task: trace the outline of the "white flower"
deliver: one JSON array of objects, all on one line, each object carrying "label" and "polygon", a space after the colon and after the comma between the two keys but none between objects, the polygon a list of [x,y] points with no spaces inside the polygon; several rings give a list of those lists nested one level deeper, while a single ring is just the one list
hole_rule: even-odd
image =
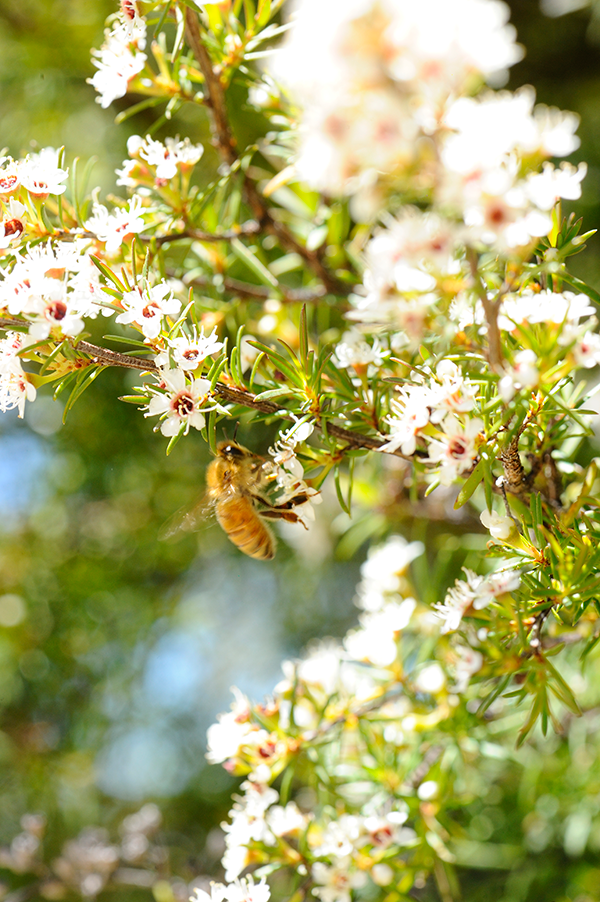
[{"label": "white flower", "polygon": [[270,889],[264,877],[258,884],[255,884],[252,875],[247,876],[249,877],[238,880],[226,887],[224,895],[227,902],[268,902],[270,895]]},{"label": "white flower", "polygon": [[288,802],[285,807],[278,805],[271,807],[267,813],[266,819],[268,825],[274,836],[280,837],[298,833],[306,828],[308,821],[307,816],[302,813],[294,802]]},{"label": "white flower", "polygon": [[384,667],[392,665],[398,656],[397,640],[399,632],[407,627],[416,607],[416,601],[410,597],[399,602],[390,602],[380,611],[365,614],[360,617],[361,628],[349,632],[344,640],[344,645],[349,654],[358,661],[368,661],[377,666]]},{"label": "white flower", "polygon": [[349,857],[345,859],[338,859],[335,865],[329,866],[322,862],[315,862],[311,870],[313,879],[316,884],[313,889],[313,894],[319,897],[322,902],[350,902],[350,890],[364,886],[367,881],[366,873],[352,869],[351,860]]},{"label": "white flower", "polygon": [[147,136],[143,141],[136,136],[132,136],[134,140],[128,139],[128,150],[132,156],[138,156],[145,160],[149,166],[154,167],[156,179],[161,182],[165,182],[175,177],[179,169],[188,169],[194,166],[200,159],[204,151],[203,145],[192,145],[188,137],[182,141],[170,137],[166,138],[164,144]]},{"label": "white flower", "polygon": [[86,221],[85,226],[87,230],[93,232],[99,240],[104,241],[106,245],[105,249],[107,254],[113,254],[118,251],[126,237],[143,231],[146,225],[140,213],[142,208],[142,198],[138,195],[134,195],[129,201],[128,208],[116,208],[110,213],[105,206],[95,202],[93,206],[92,217]]},{"label": "white flower", "polygon": [[443,604],[438,604],[434,606],[438,616],[443,620],[442,633],[450,632],[457,629],[465,612],[471,607],[475,610],[480,610],[485,607],[497,596],[514,591],[520,584],[520,573],[514,570],[498,571],[486,577],[479,576],[472,571],[464,568],[466,580],[456,580],[455,586],[449,589]]},{"label": "white flower", "polygon": [[[33,320],[29,333],[32,339],[37,341],[48,337],[52,328],[59,328],[63,335],[76,336],[84,329],[84,323],[77,310],[73,307],[68,298],[63,295],[47,301],[40,310],[41,318]],[[56,281],[62,295],[63,284],[57,280],[51,280]]]},{"label": "white flower", "polygon": [[536,324],[543,323],[577,325],[582,317],[590,317],[596,312],[588,296],[567,291],[561,292],[555,292],[544,290],[536,293],[528,290],[519,295],[510,295],[504,298],[498,315],[498,326],[505,331],[514,331],[520,323]]},{"label": "white flower", "polygon": [[182,427],[186,436],[191,426],[199,431],[205,424],[205,417],[203,411],[212,408],[206,406],[206,402],[210,395],[211,389],[211,382],[205,379],[192,379],[191,383],[187,383],[185,373],[179,369],[170,369],[162,372],[162,383],[168,388],[166,393],[155,391],[148,405],[148,410],[145,416],[160,416],[162,420],[160,427],[162,434],[168,437],[178,435]]},{"label": "white flower", "polygon": [[190,898],[190,902],[226,902],[268,902],[270,895],[270,889],[264,877],[259,883],[255,885],[252,875],[236,881],[228,885],[217,883],[211,883],[211,894],[197,887]]},{"label": "white flower", "polygon": [[483,421],[477,417],[464,423],[452,414],[448,414],[440,424],[442,431],[437,438],[429,439],[429,461],[440,465],[439,476],[441,484],[448,486],[459,476],[471,468],[477,456],[477,438],[483,427]]},{"label": "white flower", "polygon": [[58,161],[59,151],[47,146],[38,153],[28,155],[20,167],[20,179],[24,188],[35,196],[45,197],[50,194],[59,195],[65,192],[66,187],[63,183],[68,177],[68,171],[58,167]]},{"label": "white flower", "polygon": [[36,390],[34,386],[28,379],[22,368],[21,359],[17,354],[30,343],[29,337],[20,333],[9,331],[4,339],[0,339],[0,411],[5,412],[17,407],[19,419],[24,417],[25,401],[34,402],[36,395]]},{"label": "white flower", "polygon": [[143,49],[145,42],[145,28],[143,24],[133,36],[129,25],[118,24],[113,31],[105,31],[105,41],[100,51],[92,49],[93,63],[99,70],[88,81],[100,95],[96,100],[106,109],[114,100],[124,96],[127,92],[130,81],[144,69],[147,56],[136,47]]},{"label": "white flower", "polygon": [[411,562],[424,552],[424,545],[418,541],[408,543],[400,536],[391,536],[384,545],[377,546],[369,549],[367,559],[361,566],[361,582],[358,587],[357,605],[367,611],[374,612],[382,609],[390,600],[389,596],[399,593],[401,585],[400,577],[406,572]]},{"label": "white flower", "polygon": [[414,454],[416,447],[416,439],[421,430],[428,425],[430,416],[430,408],[433,398],[430,388],[422,385],[417,385],[408,387],[401,386],[395,397],[391,401],[390,406],[393,416],[385,417],[390,429],[389,440],[381,446],[381,451],[392,453],[399,449],[401,453],[407,456]]},{"label": "white flower", "polygon": [[250,722],[250,703],[235,686],[234,689],[235,700],[232,704],[232,711],[217,715],[217,723],[210,726],[207,732],[207,750],[206,758],[212,765],[236,757],[248,734],[258,728]]},{"label": "white flower", "polygon": [[459,693],[464,693],[468,686],[469,681],[472,675],[480,670],[483,664],[483,657],[481,653],[468,646],[457,646],[454,648],[457,657],[454,663],[454,671],[456,683],[453,690]]},{"label": "white flower", "polygon": [[319,846],[315,847],[312,851],[315,856],[341,859],[351,855],[361,834],[361,820],[356,816],[343,814],[336,820],[329,822],[324,829]]},{"label": "white flower", "polygon": [[480,515],[480,519],[482,523],[490,532],[493,538],[500,540],[508,539],[515,526],[514,522],[509,516],[500,514],[493,511],[484,510]]},{"label": "white flower", "polygon": [[581,198],[581,183],[587,172],[587,165],[581,162],[577,168],[564,161],[557,170],[551,163],[545,162],[541,173],[532,173],[527,176],[526,189],[529,199],[541,210],[551,210],[559,198],[574,200]]},{"label": "white flower", "polygon": [[378,367],[384,363],[384,350],[376,337],[372,346],[365,340],[365,336],[357,328],[353,328],[343,333],[341,340],[336,347],[334,355],[334,363],[341,368],[365,366],[371,364]]},{"label": "white flower", "polygon": [[173,357],[178,366],[183,370],[190,371],[198,368],[205,358],[219,352],[224,346],[223,342],[217,340],[216,326],[209,336],[205,336],[203,327],[201,327],[199,336],[194,326],[192,338],[184,336],[168,340],[168,344],[173,350]]},{"label": "white flower", "polygon": [[125,311],[116,317],[116,322],[128,324],[133,323],[139,326],[144,335],[148,339],[156,339],[160,333],[163,326],[163,317],[167,315],[174,315],[178,313],[181,307],[181,302],[173,296],[168,285],[164,282],[150,288],[146,287],[142,290],[137,288],[124,294],[122,301]]},{"label": "white flower", "polygon": [[588,331],[578,339],[573,347],[573,354],[577,366],[583,367],[588,369],[600,364],[600,334]]},{"label": "white flower", "polygon": [[26,206],[11,197],[8,202],[8,207],[4,214],[0,223],[0,249],[5,249],[20,242],[22,236],[25,228],[26,212]]},{"label": "white flower", "polygon": [[538,358],[536,354],[533,350],[527,349],[521,351],[515,355],[513,367],[509,367],[506,375],[502,377],[498,384],[498,391],[503,400],[508,403],[517,391],[523,389],[531,389],[538,385],[539,379],[539,371],[537,367]]},{"label": "white flower", "polygon": [[20,163],[9,157],[1,157],[0,162],[1,166],[0,171],[0,196],[6,194],[11,194],[17,191],[20,185]]}]

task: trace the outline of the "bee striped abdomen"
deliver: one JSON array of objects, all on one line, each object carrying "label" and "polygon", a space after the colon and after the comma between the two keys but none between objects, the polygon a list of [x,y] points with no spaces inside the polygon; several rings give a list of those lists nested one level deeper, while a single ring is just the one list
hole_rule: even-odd
[{"label": "bee striped abdomen", "polygon": [[215,509],[218,522],[232,543],[248,556],[261,560],[269,560],[273,558],[275,553],[275,540],[268,527],[256,511],[251,499],[242,495],[235,495],[225,500],[218,500]]}]

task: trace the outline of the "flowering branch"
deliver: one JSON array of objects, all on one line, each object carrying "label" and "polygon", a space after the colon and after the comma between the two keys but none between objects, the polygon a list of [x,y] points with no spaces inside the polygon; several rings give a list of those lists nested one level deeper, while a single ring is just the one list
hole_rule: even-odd
[{"label": "flowering branch", "polygon": [[[262,400],[247,390],[217,382],[214,388],[214,393],[227,402],[276,416],[281,419],[296,422],[295,418],[275,403],[267,400]],[[96,345],[81,339],[75,347],[92,357],[95,362],[108,366],[116,366],[150,372],[159,373],[160,369],[153,361],[141,359],[131,355],[126,355]],[[345,450],[356,450],[361,449],[379,451],[386,444],[384,440],[351,431],[328,421],[325,426],[316,421],[315,428],[347,444]],[[413,458],[396,450],[393,455],[409,460]]]}]

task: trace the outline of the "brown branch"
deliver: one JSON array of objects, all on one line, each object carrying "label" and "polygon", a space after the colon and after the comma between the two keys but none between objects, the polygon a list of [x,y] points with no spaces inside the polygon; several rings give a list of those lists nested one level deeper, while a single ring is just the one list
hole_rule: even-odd
[{"label": "brown branch", "polygon": [[502,370],[502,357],[500,335],[497,319],[502,294],[502,290],[494,300],[490,299],[485,286],[478,271],[478,257],[476,252],[473,248],[467,247],[467,257],[477,293],[482,303],[488,328],[488,358],[490,366],[494,371]]},{"label": "brown branch", "polygon": [[[207,103],[212,113],[213,137],[214,144],[225,162],[230,166],[237,162],[239,158],[236,149],[236,143],[229,122],[223,86],[201,37],[198,15],[191,8],[185,7],[186,38],[204,76],[207,94]],[[252,180],[246,175],[244,179],[244,188],[246,199],[259,223],[268,231],[276,236],[282,245],[288,250],[299,254],[321,280],[329,293],[346,295],[349,287],[339,280],[323,265],[318,253],[311,251],[295,239],[288,229],[273,216]]]},{"label": "brown branch", "polygon": [[198,15],[186,6],[185,11],[185,25],[186,39],[197,61],[204,76],[207,93],[206,101],[212,112],[214,131],[214,139],[220,154],[230,166],[238,159],[235,149],[235,139],[230,129],[224,93],[220,80],[214,71],[212,61],[208,52],[201,39]]}]

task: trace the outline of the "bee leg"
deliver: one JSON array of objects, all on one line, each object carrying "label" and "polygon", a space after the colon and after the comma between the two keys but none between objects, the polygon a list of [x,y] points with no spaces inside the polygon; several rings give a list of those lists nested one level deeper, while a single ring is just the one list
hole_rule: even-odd
[{"label": "bee leg", "polygon": [[275,520],[280,519],[293,523],[301,523],[307,531],[309,529],[298,514],[282,505],[281,507],[274,506],[267,510],[260,511],[260,515],[262,518]]},{"label": "bee leg", "polygon": [[309,495],[305,492],[299,492],[287,501],[279,504],[273,504],[266,499],[259,495],[253,494],[251,495],[252,499],[261,505],[272,511],[291,511],[293,508],[302,504],[309,500]]}]

